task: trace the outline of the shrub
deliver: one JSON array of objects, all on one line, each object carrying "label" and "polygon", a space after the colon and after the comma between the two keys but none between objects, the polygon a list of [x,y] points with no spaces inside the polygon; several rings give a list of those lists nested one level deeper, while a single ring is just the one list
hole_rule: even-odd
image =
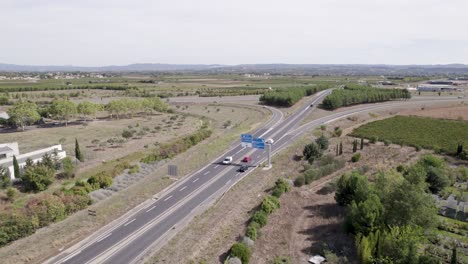
[{"label": "shrub", "polygon": [[329,142],[327,138],[328,137],[326,137],[322,134],[321,136],[317,138],[315,142],[316,142],[316,144],[321,148],[319,149],[326,150],[327,150],[329,146]]},{"label": "shrub", "polygon": [[107,187],[111,185],[112,185],[112,181],[113,181],[111,176],[103,172],[97,174],[92,176],[88,179],[88,183],[92,185],[97,185],[101,188]]},{"label": "shrub", "polygon": [[18,193],[17,189],[12,187],[9,187],[6,192],[8,200],[12,202],[14,201]]},{"label": "shrub", "polygon": [[361,154],[359,153],[357,153],[353,155],[351,159],[352,162],[354,163],[359,161],[361,157]]},{"label": "shrub", "polygon": [[272,195],[279,198],[282,194],[289,191],[290,189],[290,185],[283,179],[278,179],[275,184],[275,186],[273,190]]},{"label": "shrub", "polygon": [[280,204],[278,198],[270,195],[267,195],[263,200],[261,204],[261,211],[262,209],[265,213],[270,214],[277,209],[280,208]]},{"label": "shrub", "polygon": [[258,211],[252,216],[251,223],[257,223],[260,228],[265,226],[267,223],[268,216],[266,212],[262,210]]},{"label": "shrub", "polygon": [[305,184],[309,184],[315,180],[319,178],[318,171],[315,169],[310,169],[305,172],[304,171]]},{"label": "shrub", "polygon": [[256,227],[249,225],[247,228],[246,232],[246,236],[255,241],[257,237],[257,231]]},{"label": "shrub", "polygon": [[371,136],[369,139],[370,143],[374,144],[378,141],[378,137],[374,136]]},{"label": "shrub", "polygon": [[292,262],[290,258],[291,257],[285,256],[278,256],[273,259],[272,264],[292,264]]},{"label": "shrub", "polygon": [[385,146],[389,146],[391,143],[391,141],[386,139],[383,141],[383,142]]},{"label": "shrub", "polygon": [[247,246],[242,243],[236,243],[231,247],[230,252],[230,256],[239,258],[242,262],[244,264],[248,264],[251,256],[252,252]]},{"label": "shrub", "polygon": [[299,176],[295,179],[294,184],[296,187],[300,187],[304,185],[305,183],[305,177],[302,175]]},{"label": "shrub", "polygon": [[125,131],[124,129],[121,135],[123,138],[128,139],[133,137],[133,132],[134,131],[130,130],[125,129]]},{"label": "shrub", "polygon": [[304,158],[307,160],[312,164],[314,160],[322,156],[322,149],[315,143],[309,143],[311,144],[307,144],[304,148],[303,153]]},{"label": "shrub", "polygon": [[21,176],[22,182],[24,186],[26,191],[35,191],[33,192],[44,191],[52,183],[55,171],[47,166],[40,165],[38,166],[32,166],[26,169],[26,171]]},{"label": "shrub", "polygon": [[72,161],[71,158],[67,157],[62,160],[62,164],[63,170],[62,175],[64,178],[68,178],[76,176],[75,175],[75,166]]},{"label": "shrub", "polygon": [[129,168],[129,174],[131,174],[138,173],[140,170],[140,166],[137,164],[134,165]]}]

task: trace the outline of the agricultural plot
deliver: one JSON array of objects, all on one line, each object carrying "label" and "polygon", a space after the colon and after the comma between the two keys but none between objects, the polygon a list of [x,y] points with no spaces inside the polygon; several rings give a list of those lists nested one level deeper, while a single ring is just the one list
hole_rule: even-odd
[{"label": "agricultural plot", "polygon": [[456,153],[458,144],[462,144],[468,147],[468,122],[464,121],[436,119],[423,117],[407,116],[396,116],[388,119],[373,122],[362,126],[356,129],[352,132],[352,136],[378,140],[403,145],[426,148],[450,154]]}]

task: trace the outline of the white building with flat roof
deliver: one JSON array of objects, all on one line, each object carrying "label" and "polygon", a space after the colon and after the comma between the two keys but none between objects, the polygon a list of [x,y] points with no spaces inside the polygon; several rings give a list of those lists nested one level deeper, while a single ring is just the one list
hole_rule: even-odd
[{"label": "white building with flat roof", "polygon": [[66,157],[66,152],[62,150],[62,145],[56,145],[46,148],[23,154],[19,154],[18,142],[13,142],[11,143],[6,143],[0,144],[0,165],[8,169],[10,173],[10,177],[12,180],[16,179],[16,175],[14,173],[13,160],[13,156],[16,156],[17,161],[20,168],[24,167],[26,163],[26,160],[31,159],[35,163],[40,162],[45,154],[48,154],[52,156],[56,154],[58,159],[62,159]]}]

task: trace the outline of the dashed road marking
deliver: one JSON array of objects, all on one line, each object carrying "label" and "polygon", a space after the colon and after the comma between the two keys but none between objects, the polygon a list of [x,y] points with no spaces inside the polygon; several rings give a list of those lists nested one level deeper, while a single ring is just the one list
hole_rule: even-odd
[{"label": "dashed road marking", "polygon": [[157,206],[154,206],[149,209],[145,211],[148,212],[149,212],[155,208]]},{"label": "dashed road marking", "polygon": [[203,174],[206,175],[210,173],[210,171],[208,171]]},{"label": "dashed road marking", "polygon": [[172,196],[173,195],[170,196],[163,200],[165,201],[169,200]]},{"label": "dashed road marking", "polygon": [[192,182],[194,183],[200,179],[198,178],[197,178]]},{"label": "dashed road marking", "polygon": [[126,226],[135,221],[136,219],[135,218],[125,224],[123,225]]},{"label": "dashed road marking", "polygon": [[106,235],[97,241],[95,242],[98,243],[102,241],[108,237],[112,235],[112,233],[110,233]]},{"label": "dashed road marking", "polygon": [[188,187],[186,186],[185,186],[178,191],[182,191]]}]

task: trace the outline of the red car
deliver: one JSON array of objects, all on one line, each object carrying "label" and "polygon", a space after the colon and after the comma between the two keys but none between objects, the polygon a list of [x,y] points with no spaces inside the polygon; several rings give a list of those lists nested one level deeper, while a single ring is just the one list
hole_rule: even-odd
[{"label": "red car", "polygon": [[242,160],[242,162],[250,162],[251,161],[251,157],[249,156],[245,156]]}]

